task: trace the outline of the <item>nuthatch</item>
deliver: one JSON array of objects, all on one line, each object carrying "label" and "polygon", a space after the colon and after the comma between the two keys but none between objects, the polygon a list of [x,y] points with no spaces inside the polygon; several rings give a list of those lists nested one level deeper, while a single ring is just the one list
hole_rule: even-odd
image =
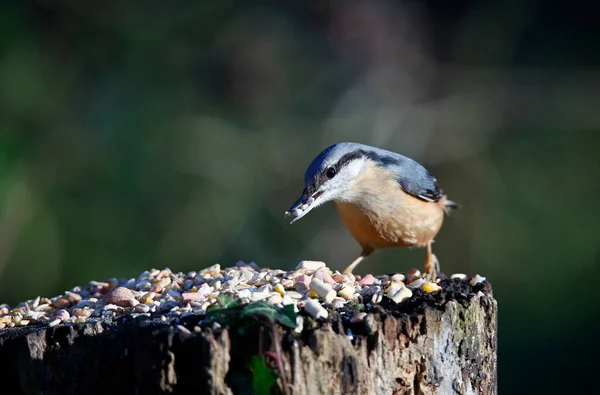
[{"label": "nuthatch", "polygon": [[423,166],[411,159],[393,152],[357,143],[343,142],[328,147],[317,156],[309,166],[305,174],[305,187],[301,196],[285,214],[296,217],[290,223],[298,221],[313,209],[329,201],[333,201],[344,224],[362,247],[362,252],[343,272],[350,273],[363,259],[371,254],[375,249],[404,246],[426,247],[427,251],[427,258],[425,262],[425,271],[428,277],[435,280],[439,266],[438,260],[432,252],[432,242],[442,226],[445,213],[458,206],[455,202],[449,201],[438,186],[437,181]]}]

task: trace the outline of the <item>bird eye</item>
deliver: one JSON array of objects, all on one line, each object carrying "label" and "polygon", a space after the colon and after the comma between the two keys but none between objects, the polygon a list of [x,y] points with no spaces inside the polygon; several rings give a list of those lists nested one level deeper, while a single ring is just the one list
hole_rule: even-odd
[{"label": "bird eye", "polygon": [[326,174],[327,178],[331,179],[332,178],[336,175],[336,169],[334,167],[330,167],[326,170]]}]

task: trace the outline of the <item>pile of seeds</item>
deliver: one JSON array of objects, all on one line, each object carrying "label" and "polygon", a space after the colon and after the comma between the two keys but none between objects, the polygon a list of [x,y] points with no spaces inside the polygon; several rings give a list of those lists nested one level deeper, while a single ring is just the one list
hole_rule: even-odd
[{"label": "pile of seeds", "polygon": [[[303,310],[314,318],[328,318],[328,311],[322,306],[326,304],[335,309],[342,309],[349,301],[360,305],[379,304],[385,296],[398,304],[411,298],[414,289],[419,288],[426,292],[432,293],[442,290],[438,283],[425,281],[418,270],[414,269],[405,274],[386,275],[376,277],[370,274],[363,277],[331,271],[323,261],[301,261],[294,271],[260,268],[254,263],[238,262],[235,267],[223,268],[218,264],[206,268],[200,272],[174,273],[169,269],[145,271],[136,279],[110,279],[106,281],[91,281],[84,287],[79,286],[53,298],[40,297],[20,303],[14,308],[0,304],[0,329],[18,326],[39,325],[55,326],[64,323],[81,323],[91,318],[116,318],[126,315],[153,315],[165,320],[175,317],[184,317],[191,314],[203,315],[211,305],[216,303],[220,294],[227,294],[243,303],[266,301],[280,307],[291,304],[295,306],[296,311]],[[484,277],[477,275],[469,281],[473,285],[485,281]],[[467,279],[465,274],[453,274],[452,278]]]}]

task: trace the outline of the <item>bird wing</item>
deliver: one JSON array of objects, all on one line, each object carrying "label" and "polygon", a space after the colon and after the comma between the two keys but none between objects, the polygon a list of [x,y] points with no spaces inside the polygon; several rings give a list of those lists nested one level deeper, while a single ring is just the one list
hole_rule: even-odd
[{"label": "bird wing", "polygon": [[368,158],[383,165],[388,170],[392,172],[401,188],[407,193],[415,197],[425,201],[436,202],[440,200],[443,195],[442,190],[438,187],[436,178],[431,175],[427,169],[415,161],[407,157],[390,151],[379,150],[365,152]]}]

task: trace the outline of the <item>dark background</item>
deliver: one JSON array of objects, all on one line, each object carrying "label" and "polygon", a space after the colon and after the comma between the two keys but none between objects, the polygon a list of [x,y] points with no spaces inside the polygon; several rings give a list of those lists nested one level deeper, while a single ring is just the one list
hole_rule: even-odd
[{"label": "dark background", "polygon": [[[499,388],[501,393],[576,393],[594,384],[599,321],[596,284],[600,273],[600,61],[598,11],[584,2],[516,1],[198,1],[41,1],[5,3],[0,9],[0,299],[11,304],[40,295],[51,296],[93,279],[136,276],[152,267],[189,272],[217,262],[228,267],[238,260],[255,261],[261,266],[291,269],[300,259],[319,259],[340,270],[358,254],[359,248],[343,227],[330,203],[291,227],[282,214],[301,193],[304,169],[322,148],[339,141],[358,141],[399,152],[425,163],[451,198],[464,206],[446,221],[434,247],[444,272],[480,273],[492,282],[499,305]],[[377,252],[356,271],[380,273],[423,267],[423,250],[397,249]]]}]

